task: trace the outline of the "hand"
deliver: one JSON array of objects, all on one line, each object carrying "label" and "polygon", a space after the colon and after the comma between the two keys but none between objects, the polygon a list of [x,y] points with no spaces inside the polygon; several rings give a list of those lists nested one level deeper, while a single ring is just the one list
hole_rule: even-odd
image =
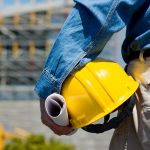
[{"label": "hand", "polygon": [[64,126],[60,126],[54,123],[50,117],[48,115],[45,109],[45,100],[43,99],[40,100],[40,104],[41,118],[41,122],[51,129],[54,133],[60,136],[61,135],[67,135],[73,131],[75,130],[71,127],[69,126],[62,127]]}]

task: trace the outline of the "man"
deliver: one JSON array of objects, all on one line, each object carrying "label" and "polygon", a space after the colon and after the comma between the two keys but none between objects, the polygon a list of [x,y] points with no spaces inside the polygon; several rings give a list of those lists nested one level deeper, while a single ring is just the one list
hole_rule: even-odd
[{"label": "man", "polygon": [[[126,26],[127,30],[125,39],[122,48],[122,52],[123,58],[127,64],[127,71],[141,84],[137,92],[137,103],[133,112],[133,117],[131,116],[124,120],[116,130],[114,134],[110,145],[110,149],[117,150],[133,149],[140,150],[149,150],[150,148],[150,89],[149,91],[150,83],[149,79],[150,75],[150,5],[150,0],[74,0],[76,3],[69,15],[56,40],[49,55],[44,69],[36,85],[35,90],[38,94],[40,98],[41,114],[41,121],[58,135],[64,135],[69,134],[73,129],[69,126],[64,128],[53,123],[47,115],[45,110],[44,103],[47,96],[54,92],[60,93],[62,84],[63,82],[71,72],[78,69],[90,61],[97,57],[113,34],[117,32]],[[137,70],[142,67],[142,70]]]}]

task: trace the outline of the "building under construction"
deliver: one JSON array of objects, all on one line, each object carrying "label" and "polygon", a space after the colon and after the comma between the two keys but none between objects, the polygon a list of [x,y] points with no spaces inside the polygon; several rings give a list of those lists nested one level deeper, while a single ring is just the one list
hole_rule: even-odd
[{"label": "building under construction", "polygon": [[37,78],[42,70],[45,61],[51,47],[57,35],[65,20],[72,5],[72,0],[0,0],[0,7],[1,11],[0,16],[0,100],[4,100],[11,99],[9,100],[24,99],[36,99],[33,89]]}]

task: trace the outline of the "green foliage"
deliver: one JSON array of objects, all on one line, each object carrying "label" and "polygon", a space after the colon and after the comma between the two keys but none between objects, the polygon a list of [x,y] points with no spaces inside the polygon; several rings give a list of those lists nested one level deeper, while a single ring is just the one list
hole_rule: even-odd
[{"label": "green foliage", "polygon": [[66,144],[61,141],[54,138],[51,138],[47,140],[43,135],[32,135],[24,139],[16,138],[15,138],[10,141],[5,145],[4,150],[75,150],[75,147],[74,146],[70,144]]}]

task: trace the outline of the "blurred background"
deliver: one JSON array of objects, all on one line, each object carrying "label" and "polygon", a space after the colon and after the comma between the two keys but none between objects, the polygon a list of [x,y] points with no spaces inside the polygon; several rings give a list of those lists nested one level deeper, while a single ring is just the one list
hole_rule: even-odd
[{"label": "blurred background", "polygon": [[[100,135],[95,135],[86,133],[80,129],[75,135],[68,137],[63,136],[59,137],[55,136],[47,127],[43,126],[40,122],[39,102],[37,96],[34,92],[34,86],[37,79],[41,72],[47,57],[54,42],[69,12],[74,4],[73,0],[0,0],[0,124],[2,124],[6,131],[12,131],[16,128],[21,128],[30,132],[35,133],[40,133],[46,136],[54,136],[59,139],[65,142],[73,143],[76,147],[77,150],[96,150],[100,149],[107,150],[112,134],[112,130]],[[125,30],[124,30],[114,35],[105,47],[103,51],[100,55],[100,57],[108,58],[118,62],[123,68],[125,64],[123,61],[120,53],[121,45],[125,35]]]}]

